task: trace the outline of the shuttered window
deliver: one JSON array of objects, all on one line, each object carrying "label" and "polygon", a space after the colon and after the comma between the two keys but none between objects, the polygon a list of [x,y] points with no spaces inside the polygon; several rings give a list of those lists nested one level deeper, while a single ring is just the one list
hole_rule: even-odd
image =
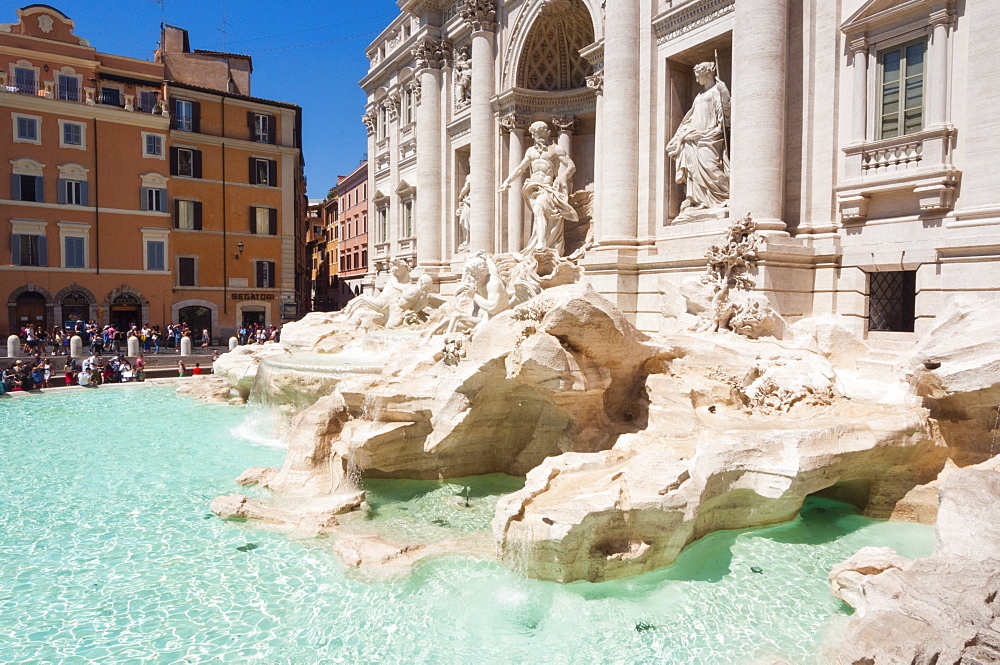
[{"label": "shuttered window", "polygon": [[147,270],[154,271],[162,271],[166,269],[165,260],[165,245],[164,241],[146,241],[147,266]]},{"label": "shuttered window", "polygon": [[47,249],[47,238],[41,235],[11,234],[11,264],[23,266],[48,266]]},{"label": "shuttered window", "polygon": [[256,288],[273,288],[275,285],[275,262],[271,261],[255,261],[256,266]]},{"label": "shuttered window", "polygon": [[197,286],[196,267],[196,257],[178,257],[178,286]]},{"label": "shuttered window", "polygon": [[202,202],[186,200],[174,200],[175,221],[175,228],[185,230],[202,230]]},{"label": "shuttered window", "polygon": [[85,256],[85,239],[81,237],[66,236],[64,240],[64,267],[69,268],[79,268],[81,269],[86,267]]},{"label": "shuttered window", "polygon": [[37,176],[14,174],[12,177],[12,200],[40,202],[44,202],[44,184],[43,177]]}]

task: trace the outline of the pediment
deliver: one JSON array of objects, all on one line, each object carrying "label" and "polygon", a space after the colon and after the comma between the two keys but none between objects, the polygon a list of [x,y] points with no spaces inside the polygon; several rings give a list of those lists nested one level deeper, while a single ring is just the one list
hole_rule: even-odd
[{"label": "pediment", "polygon": [[849,18],[841,26],[842,31],[847,34],[863,33],[893,23],[904,23],[920,17],[928,17],[931,12],[949,9],[954,0],[868,0]]},{"label": "pediment", "polygon": [[396,190],[396,193],[401,196],[404,196],[413,192],[416,189],[404,180],[402,180]]},{"label": "pediment", "polygon": [[384,203],[389,201],[389,197],[381,191],[377,190],[375,194],[372,198],[372,202],[377,205]]}]

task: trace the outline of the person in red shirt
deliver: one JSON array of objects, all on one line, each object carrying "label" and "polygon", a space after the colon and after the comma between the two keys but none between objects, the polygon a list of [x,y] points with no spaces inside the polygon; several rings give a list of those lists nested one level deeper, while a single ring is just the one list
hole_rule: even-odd
[{"label": "person in red shirt", "polygon": [[196,376],[202,374],[202,371],[199,363],[196,363],[192,371],[192,375]]}]

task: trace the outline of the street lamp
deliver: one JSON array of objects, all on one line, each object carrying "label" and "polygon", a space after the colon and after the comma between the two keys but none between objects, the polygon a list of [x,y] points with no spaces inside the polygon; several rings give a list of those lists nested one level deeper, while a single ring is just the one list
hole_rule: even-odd
[{"label": "street lamp", "polygon": [[234,257],[238,260],[241,256],[243,252],[245,247],[244,243],[241,240],[237,245],[238,254]]}]

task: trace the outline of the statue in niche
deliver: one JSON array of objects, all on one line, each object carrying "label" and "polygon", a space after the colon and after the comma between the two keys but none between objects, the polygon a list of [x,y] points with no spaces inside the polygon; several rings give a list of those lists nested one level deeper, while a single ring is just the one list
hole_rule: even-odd
[{"label": "statue in niche", "polygon": [[452,74],[455,104],[456,108],[460,108],[470,103],[471,99],[472,65],[471,61],[468,56],[467,51],[463,49],[458,51],[455,55]]},{"label": "statue in niche", "polygon": [[456,252],[463,252],[468,251],[470,232],[471,201],[470,197],[471,185],[471,175],[467,175],[464,182],[463,186],[458,195],[459,203],[456,213],[457,223],[457,232],[456,236],[457,242]]},{"label": "statue in niche", "polygon": [[676,132],[666,146],[666,152],[676,163],[676,182],[685,184],[686,191],[679,218],[694,211],[726,208],[728,203],[730,192],[729,160],[726,149],[726,130],[730,116],[730,93],[725,84],[718,78],[715,63],[704,62],[694,66],[694,73],[698,82],[703,88],[682,120]]},{"label": "statue in niche", "polygon": [[561,257],[564,253],[565,246],[564,229],[566,222],[578,222],[578,214],[570,203],[569,180],[575,172],[576,168],[566,151],[552,141],[548,125],[541,120],[530,124],[529,131],[535,143],[527,150],[524,158],[499,188],[499,192],[506,192],[514,180],[527,174],[522,193],[532,212],[533,217],[531,237],[521,253],[527,255],[537,250],[552,249]]}]

